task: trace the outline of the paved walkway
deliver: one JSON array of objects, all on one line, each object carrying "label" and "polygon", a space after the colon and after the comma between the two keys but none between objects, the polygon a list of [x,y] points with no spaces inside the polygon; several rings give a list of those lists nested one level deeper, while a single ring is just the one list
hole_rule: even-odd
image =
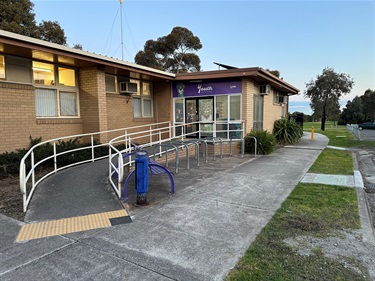
[{"label": "paved walkway", "polygon": [[[161,178],[157,178],[150,186],[150,205],[144,208],[132,207],[132,196],[127,206],[133,222],[110,227],[56,236],[19,243],[14,243],[22,223],[0,215],[0,280],[7,280],[186,280],[223,280],[293,189],[304,177],[309,168],[327,144],[329,139],[316,133],[315,141],[310,141],[306,135],[300,144],[279,149],[271,155],[254,158],[226,157],[188,170],[183,169],[175,176],[176,192],[174,196],[167,195],[170,187],[161,185]],[[89,200],[91,204],[96,205],[95,200]],[[107,188],[107,182],[100,183]],[[83,185],[75,188],[87,188]],[[155,185],[160,181],[160,187]],[[81,173],[84,178],[87,174]]]}]

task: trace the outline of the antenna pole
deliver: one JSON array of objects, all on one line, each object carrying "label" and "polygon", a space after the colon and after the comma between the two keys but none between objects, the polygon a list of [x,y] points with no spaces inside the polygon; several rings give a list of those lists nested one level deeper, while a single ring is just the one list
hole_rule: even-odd
[{"label": "antenna pole", "polygon": [[123,53],[123,29],[122,14],[122,6],[123,0],[119,0],[120,4],[120,16],[121,32],[121,44],[122,60],[124,60]]}]

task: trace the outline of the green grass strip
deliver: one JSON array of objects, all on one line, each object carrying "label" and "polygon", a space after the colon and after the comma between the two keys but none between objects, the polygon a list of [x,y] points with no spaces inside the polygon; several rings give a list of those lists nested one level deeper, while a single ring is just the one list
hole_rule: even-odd
[{"label": "green grass strip", "polygon": [[310,173],[332,174],[343,175],[353,175],[354,171],[353,163],[352,152],[332,149],[325,149],[319,156],[312,166],[310,167],[309,172]]},{"label": "green grass strip", "polygon": [[313,254],[308,256],[299,254],[290,246],[284,242],[285,239],[303,235],[307,236],[324,237],[335,235],[339,230],[357,229],[361,226],[358,213],[356,193],[355,189],[343,187],[312,184],[305,184],[299,183],[249,248],[236,266],[227,277],[227,281],[238,280],[251,281],[274,280],[368,280],[368,272],[354,260],[349,261],[352,265],[360,270],[361,274],[355,271],[333,259],[324,256],[324,249],[313,249]]},{"label": "green grass strip", "polygon": [[346,148],[375,148],[375,141],[363,140],[357,140],[351,132],[346,129],[346,126],[339,126],[333,125],[333,122],[326,124],[326,130],[322,131],[320,128],[320,122],[305,122],[303,128],[306,132],[311,132],[311,128],[314,127],[314,132],[326,135],[329,139],[329,145],[334,146]]}]

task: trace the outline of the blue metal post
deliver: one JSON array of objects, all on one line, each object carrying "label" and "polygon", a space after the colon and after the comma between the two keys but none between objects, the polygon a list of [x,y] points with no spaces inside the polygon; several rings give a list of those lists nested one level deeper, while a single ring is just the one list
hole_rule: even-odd
[{"label": "blue metal post", "polygon": [[147,195],[149,182],[148,173],[148,158],[147,153],[142,151],[138,151],[137,153],[136,151],[135,166],[135,180],[137,196],[137,205],[146,205],[148,204],[147,199]]}]

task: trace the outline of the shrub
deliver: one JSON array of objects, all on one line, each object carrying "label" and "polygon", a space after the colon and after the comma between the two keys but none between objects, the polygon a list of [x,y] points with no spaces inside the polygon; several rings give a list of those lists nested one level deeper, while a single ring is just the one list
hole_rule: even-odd
[{"label": "shrub", "polygon": [[298,142],[300,142],[299,141],[303,135],[303,128],[292,119],[290,120],[284,119],[280,119],[276,121],[275,120],[273,131],[273,133],[276,139],[277,143],[282,144],[294,144]]},{"label": "shrub", "polygon": [[265,130],[253,130],[245,136],[245,150],[246,152],[254,154],[255,153],[254,148],[255,144],[255,140],[251,137],[255,137],[257,140],[257,153],[262,155],[271,153],[275,150],[276,146],[276,140],[274,136],[272,134]]},{"label": "shrub", "polygon": [[[19,168],[20,162],[23,157],[27,153],[28,149],[19,149],[13,152],[7,152],[0,154],[0,179],[10,175],[15,175],[19,173]],[[57,162],[59,167],[82,161],[91,159],[92,150],[88,148],[63,154],[57,157]],[[59,141],[56,145],[56,149],[57,153],[83,147],[86,147],[90,145],[89,143],[80,143],[78,138],[77,138],[66,141]],[[53,155],[53,146],[50,142],[45,144],[41,145],[34,149],[34,162],[36,163],[48,157]],[[105,156],[108,155],[108,147],[106,146],[95,147],[95,157]],[[41,168],[48,167],[53,167],[54,159],[52,158],[45,161],[37,167]],[[30,148],[42,141],[42,138],[37,138],[33,139],[30,135]],[[26,166],[26,170],[29,171],[31,164],[30,157],[25,161]],[[99,142],[96,141],[93,143],[98,146]]]}]

